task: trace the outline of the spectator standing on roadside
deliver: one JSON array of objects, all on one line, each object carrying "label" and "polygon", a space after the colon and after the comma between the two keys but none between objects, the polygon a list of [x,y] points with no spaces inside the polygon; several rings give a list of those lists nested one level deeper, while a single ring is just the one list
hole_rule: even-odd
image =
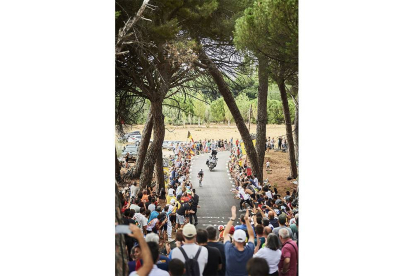
[{"label": "spectator standing on roadside", "polygon": [[280,216],[279,214],[279,227],[275,228],[272,232],[278,236],[279,236],[279,231],[282,229],[287,229],[287,230],[291,239],[293,236],[292,229],[291,231],[290,227],[285,226],[287,217],[286,216],[283,212]]},{"label": "spectator standing on roadside", "polygon": [[268,276],[269,267],[266,260],[258,257],[259,258],[253,258],[248,261],[246,267],[247,272],[249,276]]},{"label": "spectator standing on roadside", "polygon": [[156,206],[155,203],[155,198],[151,198],[151,203],[149,204],[147,209],[151,211],[151,212],[155,211]]},{"label": "spectator standing on roadside", "polygon": [[[247,245],[245,247],[246,235],[245,231],[239,229],[234,232],[233,238],[234,244],[230,243],[230,238],[228,234],[231,227],[236,218],[236,208],[234,205],[231,209],[232,215],[230,220],[225,228],[224,235],[224,239],[226,259],[226,276],[244,276],[248,274],[245,266],[240,264],[246,264],[250,258],[252,258],[254,250],[254,235],[252,227],[249,222],[247,223],[248,239]],[[249,219],[247,211],[244,218],[247,222]]]},{"label": "spectator standing on roadside", "polygon": [[281,256],[280,246],[278,238],[275,234],[270,234],[267,239],[265,246],[265,247],[261,248],[253,257],[255,258],[259,257],[264,258],[267,262],[269,266],[269,275],[278,275],[278,266]]},{"label": "spectator standing on roadside", "polygon": [[136,184],[136,182],[133,182],[133,183],[130,188],[130,198],[135,198],[137,197],[137,193],[139,189]]},{"label": "spectator standing on roadside", "polygon": [[172,276],[181,276],[185,273],[185,269],[184,264],[181,260],[177,259],[174,259],[170,261],[169,270],[169,275]]},{"label": "spectator standing on roadside", "polygon": [[[147,242],[148,246],[150,250],[152,259],[154,264],[152,269],[148,275],[149,276],[169,276],[169,273],[166,271],[159,268],[158,267],[156,264],[159,258],[159,248],[158,243],[154,242],[150,241],[152,242]],[[138,274],[133,272],[133,273],[130,274],[130,276],[135,276],[135,275],[139,276]]]},{"label": "spectator standing on roadside", "polygon": [[275,218],[275,214],[274,211],[269,211],[268,215],[269,221],[269,223],[274,227],[272,228],[276,228],[279,227],[279,223],[277,218]]},{"label": "spectator standing on roadside", "polygon": [[222,269],[222,259],[220,251],[216,248],[211,246],[208,246],[207,242],[208,240],[208,235],[206,230],[202,229],[198,229],[197,232],[196,240],[198,245],[203,246],[208,250],[208,260],[206,265],[205,266],[203,273],[204,276],[215,276],[219,275],[218,271]]},{"label": "spectator standing on roadside", "polygon": [[290,238],[288,230],[286,230],[290,228],[284,228],[279,231],[279,238],[282,244],[281,257],[278,266],[279,276],[297,276],[298,260],[298,249],[296,243]]},{"label": "spectator standing on roadside", "polygon": [[198,207],[199,200],[199,196],[196,193],[194,188],[192,191],[193,192],[192,199],[193,201],[191,205],[191,210],[194,211],[189,214],[190,223],[193,224],[193,216],[194,218],[194,225],[195,227],[198,223],[197,215],[196,215]]},{"label": "spectator standing on roadside", "polygon": [[206,264],[208,260],[208,250],[204,247],[200,246],[195,243],[197,234],[195,226],[191,224],[186,224],[183,229],[183,233],[185,244],[172,250],[172,254],[171,255],[172,259],[180,259],[185,265],[186,259],[183,253],[184,252],[189,259],[193,259],[198,254],[197,260],[199,267],[200,275],[202,275]]},{"label": "spectator standing on roadside", "polygon": [[217,241],[217,230],[214,226],[210,225],[206,227],[207,234],[208,236],[208,240],[207,245],[218,249],[221,255],[222,262],[222,266],[221,270],[218,271],[218,275],[223,276],[225,275],[226,268],[226,264],[225,259],[226,259],[225,252],[224,244],[220,242]]},{"label": "spectator standing on roadside", "polygon": [[129,227],[132,233],[128,236],[137,240],[140,246],[141,251],[141,255],[145,264],[142,265],[137,271],[133,271],[130,275],[131,276],[144,275],[148,275],[153,267],[154,262],[153,261],[151,257],[151,252],[148,245],[145,240],[143,235],[139,228],[135,225],[130,223]]},{"label": "spectator standing on roadside", "polygon": [[133,218],[134,219],[138,226],[145,235],[146,233],[146,228],[148,220],[144,215],[146,211],[144,208],[141,208],[139,213],[135,214]]}]

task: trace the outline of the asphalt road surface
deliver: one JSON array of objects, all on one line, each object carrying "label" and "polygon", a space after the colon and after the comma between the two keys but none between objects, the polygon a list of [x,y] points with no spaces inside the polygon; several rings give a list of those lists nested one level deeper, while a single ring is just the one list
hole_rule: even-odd
[{"label": "asphalt road surface", "polygon": [[[200,207],[197,212],[198,222],[197,228],[199,227],[203,229],[209,225],[217,226],[220,225],[226,225],[231,215],[231,208],[234,204],[237,208],[237,218],[240,218],[239,205],[240,201],[234,198],[234,195],[231,191],[233,183],[231,179],[227,164],[229,161],[230,151],[224,151],[217,154],[218,159],[217,166],[210,172],[206,164],[209,154],[196,155],[192,160],[192,163],[190,175],[193,186],[199,196],[199,205]],[[200,169],[203,169],[204,175],[202,187],[199,187],[199,180],[197,176]],[[234,225],[240,224],[239,220],[237,219],[233,224]]]}]

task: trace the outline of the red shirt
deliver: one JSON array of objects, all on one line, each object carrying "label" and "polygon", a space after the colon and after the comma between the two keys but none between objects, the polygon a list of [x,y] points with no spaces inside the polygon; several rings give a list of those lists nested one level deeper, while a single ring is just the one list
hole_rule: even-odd
[{"label": "red shirt", "polygon": [[[298,250],[297,244],[292,240],[288,240],[282,247],[282,251],[281,258],[279,262],[278,267],[279,275],[288,276],[296,276],[297,274]],[[289,270],[285,274],[281,273],[283,271],[283,267],[284,259],[287,259],[285,258],[290,258]]]},{"label": "red shirt", "polygon": [[252,170],[249,166],[246,170],[247,176],[253,175],[252,174]]}]

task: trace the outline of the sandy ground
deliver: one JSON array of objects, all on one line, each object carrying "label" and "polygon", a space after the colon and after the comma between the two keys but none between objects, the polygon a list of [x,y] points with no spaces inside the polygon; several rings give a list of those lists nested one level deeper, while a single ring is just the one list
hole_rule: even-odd
[{"label": "sandy ground", "polygon": [[278,152],[273,151],[275,150],[271,150],[265,154],[265,164],[269,159],[271,171],[267,172],[266,170],[266,166],[264,163],[264,179],[268,179],[270,184],[272,184],[272,186],[277,188],[278,192],[281,196],[285,196],[287,191],[292,192],[293,188],[297,188],[297,185],[292,183],[294,180],[287,180],[287,178],[290,174],[290,169],[288,153]]},{"label": "sandy ground", "polygon": [[[204,125],[199,127],[197,125],[175,126],[166,126],[165,137],[165,141],[171,140],[186,141],[188,132],[189,130],[194,140],[205,139],[231,139],[232,137],[235,139],[241,137],[235,124],[229,126],[226,124],[211,124],[208,128]],[[285,135],[285,125],[273,125],[269,124],[267,127],[267,137],[276,137],[281,135]],[[127,132],[135,131],[138,130],[142,132],[144,125],[136,125],[132,127],[125,130]],[[250,128],[250,133],[256,133],[256,125],[252,124]]]}]

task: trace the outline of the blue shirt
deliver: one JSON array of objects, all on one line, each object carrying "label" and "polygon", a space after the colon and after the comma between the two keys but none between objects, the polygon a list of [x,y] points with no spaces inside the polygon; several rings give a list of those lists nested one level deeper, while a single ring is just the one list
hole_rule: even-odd
[{"label": "blue shirt", "polygon": [[243,251],[239,251],[230,241],[227,241],[224,246],[225,246],[226,264],[226,276],[247,276],[248,274],[246,268],[246,264],[249,260],[249,259],[253,257],[254,249],[254,245],[252,242],[248,242]]},{"label": "blue shirt", "polygon": [[152,211],[148,220],[149,223],[152,219],[153,219],[158,217],[159,213],[156,211]]}]

